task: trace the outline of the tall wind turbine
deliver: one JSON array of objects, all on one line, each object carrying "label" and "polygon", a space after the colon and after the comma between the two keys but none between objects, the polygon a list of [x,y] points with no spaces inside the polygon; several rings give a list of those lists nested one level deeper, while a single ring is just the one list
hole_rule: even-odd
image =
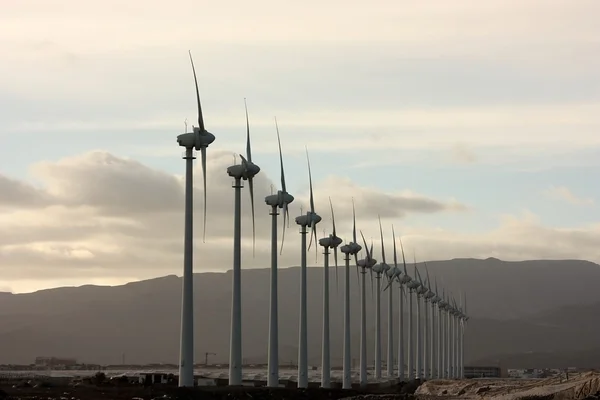
[{"label": "tall wind turbine", "polygon": [[[429,344],[430,352],[429,350],[430,360],[429,364],[430,366],[430,378],[437,378],[438,376],[437,362],[436,355],[437,351],[436,342],[436,311],[437,305],[440,299],[436,292],[432,290],[429,284],[430,293],[434,294],[430,299],[431,306],[430,325],[430,338]],[[428,281],[430,283],[429,275],[427,269]],[[437,279],[435,287],[437,291]]]},{"label": "tall wind turbine", "polygon": [[253,227],[253,244],[255,236],[253,178],[260,172],[260,167],[252,161],[250,134],[247,107],[246,108],[247,139],[246,148],[246,158],[241,154],[242,163],[228,167],[227,170],[228,175],[234,178],[235,199],[234,208],[233,267],[231,326],[230,359],[229,366],[229,385],[242,385],[242,338],[241,315],[241,199],[242,179],[248,181],[252,211]]},{"label": "tall wind turbine", "polygon": [[351,370],[351,343],[350,320],[350,256],[353,255],[355,259],[356,266],[358,269],[358,254],[362,248],[357,242],[356,227],[356,219],[354,205],[353,201],[353,241],[341,247],[341,252],[345,254],[345,263],[346,267],[345,280],[344,305],[344,337],[343,344],[344,348],[343,355],[343,389],[352,389]]},{"label": "tall wind turbine", "polygon": [[441,300],[438,306],[439,313],[438,313],[439,335],[440,346],[439,359],[439,364],[440,378],[444,379],[448,379],[447,366],[447,321],[444,317],[448,304],[446,301],[445,289],[441,297]]},{"label": "tall wind turbine", "polygon": [[304,215],[295,218],[295,222],[301,226],[301,279],[300,302],[300,322],[298,368],[297,388],[307,388],[308,384],[308,358],[307,329],[307,247],[306,241],[307,227],[311,226],[311,244],[313,236],[316,242],[316,225],[321,221],[321,217],[315,212],[311,173],[309,155],[306,151],[309,176],[310,196],[310,210]]},{"label": "tall wind turbine", "polygon": [[[386,271],[388,283],[384,291],[389,289],[388,296],[388,322],[387,355],[387,375],[389,379],[393,376],[394,368],[394,349],[393,308],[393,288],[392,284],[395,280],[399,280],[401,274],[401,270],[398,266],[397,260],[396,241],[394,229],[392,224],[393,244],[393,254],[394,266]],[[382,255],[383,253],[383,234],[382,237]],[[402,289],[398,295],[402,298]],[[398,359],[403,363],[403,357]],[[398,312],[402,313],[402,307]]]},{"label": "tall wind turbine", "polygon": [[365,277],[367,268],[370,270],[377,262],[372,256],[372,249],[373,251],[372,243],[370,251],[367,245],[364,236],[361,231],[361,236],[363,240],[365,250],[367,254],[365,258],[358,261],[358,265],[361,269],[361,319],[360,352],[360,386],[363,388],[367,386],[367,360],[366,337],[366,281]]},{"label": "tall wind turbine", "polygon": [[459,356],[460,362],[460,378],[464,380],[464,351],[465,353],[464,346],[464,338],[466,327],[467,322],[469,318],[467,314],[467,309],[466,292],[464,298],[463,312],[461,314],[461,321],[460,344],[460,352]]},{"label": "tall wind turbine", "polygon": [[429,310],[429,302],[435,295],[431,289],[430,278],[428,272],[427,264],[424,263],[426,270],[427,278],[426,282],[427,284],[426,291],[423,296],[424,302],[424,310],[425,318],[424,325],[425,329],[424,330],[423,346],[424,350],[423,355],[424,379],[428,379],[432,376],[431,373],[431,368],[433,367],[430,363],[432,352],[430,345],[431,344],[430,337],[432,333],[432,326],[430,325]]},{"label": "tall wind turbine", "polygon": [[[413,292],[416,296],[418,305],[418,291],[421,287],[421,285],[417,279],[416,259],[415,262],[415,279],[411,279],[407,284],[409,291],[409,309],[408,332],[408,359],[407,363],[408,371],[408,379],[411,380],[416,377],[415,358],[418,358],[418,340],[417,342],[417,346],[415,346],[415,341],[413,340],[414,334],[413,319]],[[408,275],[405,268],[406,277]],[[417,314],[417,318],[419,318],[419,314]],[[402,247],[403,254],[404,256],[404,251]],[[420,361],[417,365],[420,366]]]},{"label": "tall wind turbine", "polygon": [[190,51],[190,60],[194,77],[198,111],[198,127],[193,127],[193,132],[178,135],[177,140],[178,144],[186,148],[184,159],[186,160],[185,207],[184,252],[184,266],[182,296],[182,308],[179,377],[179,386],[194,386],[194,329],[193,306],[193,169],[194,149],[201,150],[204,188],[204,236],[206,231],[206,148],[215,141],[215,136],[205,129],[202,112],[196,74]]},{"label": "tall wind turbine", "polygon": [[428,290],[423,283],[415,261],[415,275],[418,277],[420,285],[416,292],[417,296],[417,327],[416,348],[417,352],[416,363],[416,379],[420,379],[423,378],[423,363],[424,359],[423,354],[423,346],[422,325],[422,321],[420,313],[421,309],[421,299],[425,294]]},{"label": "tall wind turbine", "polygon": [[381,220],[379,217],[379,222],[381,241],[382,262],[373,266],[371,271],[375,272],[376,284],[375,324],[375,379],[380,380],[382,377],[382,357],[381,334],[381,280],[382,274],[387,272],[391,267],[386,263],[385,254],[385,250],[383,238],[383,232],[381,224]]},{"label": "tall wind turbine", "polygon": [[441,318],[443,306],[444,303],[442,298],[439,294],[437,279],[435,281],[435,291],[436,295],[433,300],[434,300],[435,307],[433,309],[434,313],[433,318],[435,319],[437,326],[436,339],[434,344],[436,356],[435,359],[436,370],[435,379],[443,379],[443,333],[442,320]]},{"label": "tall wind turbine", "polygon": [[280,138],[277,121],[275,120],[279,150],[281,173],[281,189],[275,194],[266,197],[265,201],[267,205],[271,206],[272,228],[271,247],[271,271],[270,294],[269,329],[268,368],[267,387],[278,387],[279,383],[278,361],[279,363],[278,350],[278,272],[277,268],[278,262],[278,241],[277,224],[278,208],[282,208],[283,220],[282,243],[282,250],[285,235],[286,221],[289,221],[289,212],[288,205],[294,201],[294,197],[286,191],[285,178]]},{"label": "tall wind turbine", "polygon": [[[399,315],[398,356],[398,376],[401,380],[405,379],[404,362],[405,358],[404,353],[404,300],[403,298],[406,293],[404,286],[408,287],[411,283],[412,279],[407,272],[405,254],[401,239],[400,241],[403,261],[404,275],[398,279],[400,283],[399,306]],[[412,307],[412,295],[411,297],[409,316],[410,317],[409,324],[409,330],[412,329]],[[412,356],[411,350],[412,343],[409,343],[409,352],[411,358]],[[412,365],[412,360],[410,362],[409,372]],[[412,332],[409,336],[412,342]]]},{"label": "tall wind turbine", "polygon": [[334,249],[335,266],[337,272],[337,248],[342,243],[342,239],[336,236],[335,218],[331,199],[329,199],[330,203],[332,217],[333,233],[326,237],[319,239],[319,243],[324,249],[324,267],[323,290],[323,317],[322,340],[322,381],[321,386],[324,388],[330,388],[330,375],[331,371],[330,360],[330,335],[329,304],[330,300],[329,295],[329,248]]}]

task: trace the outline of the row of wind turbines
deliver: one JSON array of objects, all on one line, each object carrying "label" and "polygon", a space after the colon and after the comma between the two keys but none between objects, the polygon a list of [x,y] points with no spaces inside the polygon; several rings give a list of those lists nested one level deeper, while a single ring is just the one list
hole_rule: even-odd
[{"label": "row of wind turbines", "polygon": [[[403,270],[398,265],[395,233],[392,226],[393,246],[393,267],[386,263],[383,231],[380,219],[381,251],[382,262],[378,263],[373,254],[373,244],[368,248],[363,233],[360,231],[366,255],[361,259],[357,258],[363,247],[357,242],[356,217],[353,206],[353,241],[341,246],[343,241],[337,236],[333,206],[330,199],[333,226],[331,234],[317,241],[316,226],[322,219],[315,210],[310,163],[307,154],[310,195],[310,210],[294,219],[301,229],[301,274],[299,347],[297,384],[299,388],[308,388],[307,307],[307,253],[314,242],[324,248],[324,267],[322,359],[322,388],[331,387],[331,372],[329,318],[329,256],[332,249],[337,273],[338,249],[345,255],[344,332],[343,341],[343,388],[352,388],[350,332],[350,261],[353,256],[360,278],[361,293],[360,368],[360,387],[367,386],[366,305],[366,273],[370,273],[372,290],[374,277],[376,282],[375,323],[375,355],[374,378],[382,380],[381,292],[388,291],[388,306],[387,377],[402,379],[463,378],[464,334],[466,320],[466,297],[464,308],[444,293],[440,297],[437,282],[433,291],[427,270],[427,280],[423,282],[415,261],[413,278],[408,275],[404,251],[401,240]],[[196,73],[190,52],[190,60],[194,77],[198,112],[198,126],[193,126],[193,131],[177,136],[178,145],[185,147],[186,172],[185,187],[184,266],[183,281],[179,386],[194,386],[193,265],[193,171],[194,149],[201,152],[204,190],[204,221],[203,238],[206,233],[206,160],[208,147],[216,137],[205,129]],[[229,374],[229,385],[242,385],[241,271],[241,197],[242,181],[247,181],[251,203],[254,241],[254,194],[253,179],[261,170],[252,160],[248,114],[246,106],[247,141],[246,156],[240,155],[242,162],[227,168],[228,175],[234,178],[234,194],[233,288]],[[295,198],[287,192],[279,130],[275,119],[281,170],[281,189],[264,199],[272,216],[271,265],[267,386],[279,387],[278,342],[278,255],[282,252],[286,227],[289,223],[289,206]],[[395,284],[400,289],[397,354],[397,368],[394,368],[394,348],[393,291]],[[404,339],[404,323],[405,297],[408,297],[408,338]],[[278,247],[278,224],[279,208],[283,217],[282,244]],[[413,297],[416,301],[416,315],[413,319]],[[420,318],[422,306],[424,310],[424,318]],[[387,283],[382,290],[382,279]],[[311,235],[307,247],[307,234]]]}]

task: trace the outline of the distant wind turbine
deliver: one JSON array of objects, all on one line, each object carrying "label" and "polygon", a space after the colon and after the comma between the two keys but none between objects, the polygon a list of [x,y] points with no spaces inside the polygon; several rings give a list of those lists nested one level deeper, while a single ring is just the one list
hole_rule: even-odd
[{"label": "distant wind turbine", "polygon": [[381,246],[382,262],[373,266],[371,271],[375,272],[376,284],[376,289],[375,296],[376,294],[375,313],[375,379],[380,380],[382,377],[382,357],[381,334],[381,280],[382,274],[387,272],[391,267],[386,263],[385,254],[385,250],[381,220],[379,216],[379,222],[381,241]]},{"label": "distant wind turbine", "polygon": [[295,222],[301,226],[301,279],[300,302],[300,320],[298,369],[297,388],[307,388],[308,384],[308,359],[307,326],[307,248],[306,241],[307,227],[311,226],[311,244],[313,236],[316,242],[316,225],[321,221],[321,217],[315,212],[310,163],[307,150],[307,159],[309,176],[310,196],[310,210],[304,215],[295,218]]},{"label": "distant wind turbine", "polygon": [[428,272],[427,264],[424,263],[426,271],[426,277],[427,289],[423,296],[424,302],[424,313],[425,319],[424,328],[423,346],[424,350],[423,355],[424,378],[427,379],[431,378],[431,369],[433,366],[430,362],[432,359],[431,345],[431,341],[432,327],[430,323],[429,312],[429,302],[435,295],[431,289],[430,278]]},{"label": "distant wind turbine", "polygon": [[282,240],[281,247],[282,251],[285,236],[286,220],[289,220],[289,212],[288,205],[294,201],[294,197],[286,191],[286,186],[280,137],[276,118],[275,121],[279,150],[281,173],[281,189],[276,193],[266,197],[265,201],[267,205],[271,206],[272,225],[271,250],[271,270],[270,293],[269,330],[268,366],[267,387],[278,387],[279,383],[278,328],[278,243],[277,224],[278,208],[282,208],[283,220]]},{"label": "distant wind turbine", "polygon": [[205,129],[196,74],[191,53],[189,52],[190,60],[194,77],[198,111],[198,127],[193,127],[193,132],[178,135],[177,142],[186,149],[184,158],[186,162],[185,201],[184,256],[184,265],[182,297],[181,335],[179,373],[179,386],[189,387],[194,386],[194,323],[193,304],[194,300],[193,293],[193,161],[195,157],[193,153],[194,148],[201,151],[204,189],[204,226],[203,237],[205,237],[206,227],[206,148],[215,141],[215,136]]},{"label": "distant wind turbine", "polygon": [[[392,224],[393,244],[393,252],[394,266],[386,271],[386,275],[388,280],[388,283],[384,290],[389,290],[388,295],[388,322],[387,355],[387,374],[388,378],[393,377],[394,369],[394,349],[393,306],[393,288],[392,283],[400,277],[401,271],[398,266],[397,259],[396,241],[394,229]],[[402,297],[402,288],[398,296]],[[403,363],[403,357],[398,359]],[[402,307],[400,307],[399,312],[402,313]]]},{"label": "distant wind turbine", "polygon": [[336,278],[337,276],[337,248],[342,243],[342,239],[336,236],[336,232],[334,212],[331,197],[329,200],[331,209],[333,229],[333,233],[326,237],[319,239],[319,243],[324,249],[324,263],[323,294],[323,317],[322,340],[322,381],[321,386],[324,388],[330,388],[331,381],[330,380],[331,369],[330,360],[330,335],[329,304],[330,300],[329,295],[329,248],[334,249],[334,253],[336,270]]},{"label": "distant wind turbine", "polygon": [[[409,291],[409,308],[408,331],[408,359],[407,363],[408,371],[408,380],[414,379],[416,375],[416,366],[415,359],[418,358],[418,350],[415,349],[415,342],[413,339],[415,333],[413,325],[414,320],[413,313],[414,308],[413,305],[413,292],[416,296],[418,302],[418,296],[417,292],[421,286],[421,285],[417,279],[416,260],[415,261],[415,276],[407,284]],[[407,277],[406,268],[405,264],[405,273]],[[402,247],[403,253],[404,258],[404,251]]]},{"label": "distant wind turbine", "polygon": [[352,389],[351,352],[350,312],[350,255],[354,256],[357,269],[358,271],[358,254],[362,248],[357,242],[356,227],[356,218],[354,206],[354,200],[353,203],[353,241],[341,247],[341,252],[345,254],[345,267],[346,265],[345,278],[344,305],[344,320],[343,361],[343,380],[342,389]]},{"label": "distant wind turbine", "polygon": [[416,315],[417,323],[416,350],[417,350],[416,365],[416,379],[419,379],[423,378],[423,367],[424,363],[423,350],[423,337],[421,313],[421,299],[427,291],[427,289],[424,284],[422,280],[419,272],[417,268],[416,259],[415,261],[415,275],[418,277],[420,285],[416,292],[417,294],[417,317]]},{"label": "distant wind turbine", "polygon": [[242,163],[231,166],[227,168],[228,175],[234,178],[235,199],[234,208],[233,279],[231,322],[230,360],[229,365],[229,385],[234,386],[242,385],[242,352],[241,299],[241,199],[242,179],[248,181],[252,211],[253,233],[253,246],[255,242],[254,194],[253,187],[253,179],[260,171],[260,167],[252,161],[250,134],[247,107],[246,108],[247,142],[246,145],[246,158],[240,154]]},{"label": "distant wind turbine", "polygon": [[360,347],[360,386],[363,388],[367,386],[368,379],[367,376],[367,360],[366,337],[366,281],[365,277],[367,268],[370,270],[377,262],[372,256],[373,245],[371,243],[371,249],[369,250],[361,230],[361,236],[363,240],[365,252],[367,253],[365,258],[358,261],[358,265],[361,269],[361,324]]}]

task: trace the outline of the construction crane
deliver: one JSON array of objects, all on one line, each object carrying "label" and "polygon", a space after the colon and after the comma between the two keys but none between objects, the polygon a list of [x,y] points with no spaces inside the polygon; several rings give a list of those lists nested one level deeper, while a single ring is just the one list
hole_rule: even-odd
[{"label": "construction crane", "polygon": [[208,359],[209,355],[216,355],[216,353],[206,352],[205,353],[205,365],[208,366]]}]

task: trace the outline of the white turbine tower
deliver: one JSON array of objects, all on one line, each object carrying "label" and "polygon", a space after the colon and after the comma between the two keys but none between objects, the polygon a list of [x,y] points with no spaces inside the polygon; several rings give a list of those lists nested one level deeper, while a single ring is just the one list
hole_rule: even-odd
[{"label": "white turbine tower", "polygon": [[354,255],[356,265],[358,269],[358,254],[362,248],[357,242],[356,231],[356,222],[354,206],[354,201],[353,203],[353,241],[341,247],[341,252],[345,254],[346,271],[345,276],[344,309],[344,337],[343,344],[344,348],[343,355],[343,389],[352,389],[351,355],[351,343],[350,320],[350,256]]},{"label": "white turbine tower", "polygon": [[431,288],[427,265],[428,264],[424,263],[427,276],[426,275],[427,291],[423,294],[424,304],[424,315],[425,313],[423,346],[424,350],[423,355],[424,379],[430,379],[432,376],[433,362],[431,341],[430,339],[433,333],[433,329],[430,323],[429,308],[429,303],[435,296]]},{"label": "white turbine tower", "polygon": [[337,248],[342,243],[342,239],[336,236],[336,232],[334,212],[331,200],[329,198],[332,217],[333,233],[326,237],[319,239],[319,243],[324,249],[324,268],[323,291],[323,317],[322,340],[322,381],[321,386],[324,388],[330,388],[331,383],[330,378],[331,371],[330,358],[330,335],[329,304],[330,300],[329,295],[329,250],[331,247],[334,251],[334,256],[337,278],[338,257]]},{"label": "white turbine tower", "polygon": [[278,243],[277,222],[278,208],[282,208],[283,220],[281,251],[283,247],[286,225],[286,221],[289,221],[289,212],[288,205],[294,201],[294,197],[286,191],[285,177],[279,132],[276,119],[275,121],[279,150],[281,173],[281,189],[275,194],[266,197],[265,201],[267,205],[271,206],[272,226],[271,249],[271,270],[270,293],[269,327],[268,352],[268,366],[267,387],[278,387],[279,383],[278,333]]},{"label": "white turbine tower", "polygon": [[[413,293],[416,295],[418,304],[418,295],[417,291],[421,288],[421,284],[416,280],[416,273],[415,275],[415,279],[411,279],[407,284],[409,291],[409,308],[408,331],[408,358],[407,362],[408,372],[408,379],[411,380],[416,377],[415,358],[415,354],[418,358],[418,349],[415,349],[414,333],[413,321],[414,323],[413,312],[414,308],[413,305]],[[415,273],[416,271],[416,259],[415,262]],[[408,278],[408,275],[405,269],[405,273]],[[404,256],[404,249],[403,254]],[[401,244],[402,247],[402,241]]]},{"label": "white turbine tower", "polygon": [[444,317],[446,311],[448,307],[444,289],[444,292],[441,297],[441,300],[438,305],[438,309],[439,311],[438,316],[440,343],[439,364],[440,378],[444,379],[448,379],[447,366],[447,321]]},{"label": "white turbine tower", "polygon": [[452,318],[452,306],[449,299],[450,298],[446,298],[446,304],[447,302],[446,311],[446,374],[448,379],[453,379],[452,370],[452,322],[451,324]]},{"label": "white turbine tower", "polygon": [[366,337],[366,279],[365,277],[367,268],[370,270],[377,262],[372,256],[373,247],[372,243],[370,251],[367,245],[364,236],[361,231],[361,236],[363,240],[365,250],[367,254],[365,258],[358,261],[358,265],[361,269],[361,318],[360,351],[360,384],[361,388],[367,387],[367,360]]},{"label": "white turbine tower", "polygon": [[246,158],[241,154],[242,163],[228,167],[227,170],[228,175],[234,178],[235,199],[234,208],[233,270],[231,324],[230,358],[229,367],[229,385],[242,385],[242,342],[241,311],[241,199],[242,179],[248,181],[250,194],[253,224],[253,245],[255,237],[253,178],[260,172],[260,167],[252,162],[251,148],[248,115],[246,106],[247,139],[246,146]]},{"label": "white turbine tower", "polygon": [[[312,243],[313,235],[316,242],[316,225],[321,221],[321,217],[315,213],[310,162],[307,150],[306,152],[309,176],[310,202],[310,210],[304,215],[295,218],[295,222],[301,226],[301,278],[300,301],[300,320],[298,367],[297,388],[307,388],[308,384],[308,360],[307,325],[307,253]],[[307,227],[311,227],[311,240],[308,249],[306,242]]]},{"label": "white turbine tower", "polygon": [[[437,281],[436,279],[435,289],[436,287],[436,292],[432,291],[429,285],[430,291],[433,295],[430,299],[431,306],[430,325],[430,352],[429,350],[430,358],[430,378],[439,378],[438,374],[439,374],[436,355],[438,354],[438,347],[436,343],[439,339],[436,330],[436,313],[437,305],[441,299],[437,293]],[[428,271],[427,269],[428,280],[430,283]]]},{"label": "white turbine tower", "polygon": [[467,309],[466,292],[464,298],[464,308],[461,314],[461,322],[460,345],[460,378],[464,380],[464,371],[465,367],[464,362],[464,352],[465,354],[464,345],[464,338],[466,327],[467,322],[469,318],[467,314]]},{"label": "white turbine tower", "polygon": [[[398,377],[402,380],[406,378],[404,364],[405,357],[404,352],[404,297],[406,293],[404,286],[409,286],[412,281],[411,277],[407,273],[405,254],[401,240],[400,240],[403,262],[404,274],[399,279],[400,286],[399,301],[399,324],[398,347]],[[411,297],[409,315],[410,320],[412,320],[412,295]],[[412,342],[409,346],[409,357],[412,357],[412,351]],[[412,329],[412,322],[409,322],[409,330]],[[412,339],[412,333],[409,333],[409,337]],[[412,367],[412,361],[410,361],[410,367]],[[409,297],[410,295],[410,288],[409,290]]]},{"label": "white turbine tower", "polygon": [[201,150],[204,188],[204,227],[203,236],[205,238],[206,226],[206,150],[216,137],[205,129],[202,112],[196,74],[190,51],[189,55],[194,77],[198,111],[198,127],[193,127],[193,132],[178,135],[177,140],[179,145],[185,147],[186,172],[185,193],[185,217],[184,240],[184,265],[182,295],[182,308],[179,376],[179,386],[189,387],[194,385],[194,333],[193,292],[193,169],[194,149]]},{"label": "white turbine tower", "polygon": [[[397,263],[397,259],[396,242],[394,229],[392,225],[393,243],[393,252],[394,266],[386,271],[386,275],[388,281],[387,285],[384,289],[384,291],[389,289],[388,296],[388,327],[387,350],[387,375],[389,379],[393,376],[394,368],[394,349],[393,308],[393,288],[392,284],[395,280],[399,280],[401,275],[401,271]],[[398,359],[403,363],[403,357]],[[402,297],[402,292],[400,292],[398,296]],[[400,313],[402,313],[402,307],[400,307]]]},{"label": "white turbine tower", "polygon": [[375,272],[376,286],[375,323],[375,379],[380,380],[382,377],[382,357],[381,334],[381,280],[382,274],[386,273],[390,268],[385,259],[385,250],[383,238],[383,233],[381,224],[381,220],[379,217],[379,222],[381,241],[382,262],[373,266],[371,271]]},{"label": "white turbine tower", "polygon": [[433,318],[434,318],[437,325],[436,339],[434,343],[436,356],[434,361],[436,366],[436,373],[434,377],[437,379],[442,379],[443,377],[443,333],[442,335],[443,329],[442,322],[441,318],[443,305],[443,299],[439,295],[438,287],[436,278],[435,285],[435,291],[436,295],[433,300],[435,307],[433,308],[434,312]]},{"label": "white turbine tower", "polygon": [[423,346],[423,335],[421,313],[421,298],[426,294],[428,290],[425,286],[416,265],[416,259],[415,261],[415,275],[418,277],[420,285],[416,290],[417,304],[417,317],[416,315],[417,323],[416,350],[417,351],[416,364],[416,373],[415,375],[416,379],[420,379],[424,377],[423,372],[424,372],[423,365],[424,367]]}]

